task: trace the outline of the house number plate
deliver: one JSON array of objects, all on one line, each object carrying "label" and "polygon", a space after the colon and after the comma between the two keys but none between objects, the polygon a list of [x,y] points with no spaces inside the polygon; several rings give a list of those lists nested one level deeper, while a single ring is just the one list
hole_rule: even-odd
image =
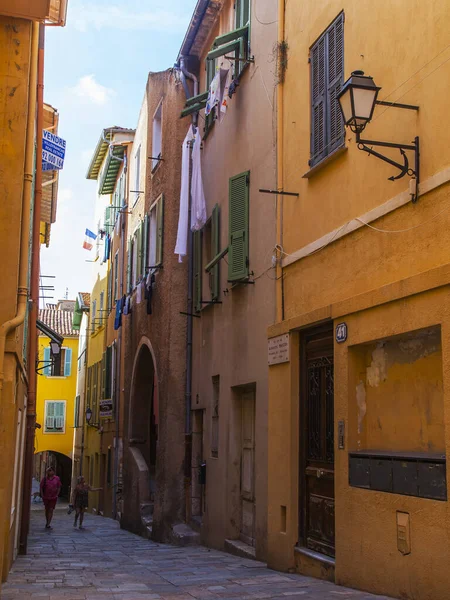
[{"label": "house number plate", "polygon": [[336,342],[338,343],[342,343],[346,341],[347,339],[347,324],[345,323],[341,323],[336,326]]}]

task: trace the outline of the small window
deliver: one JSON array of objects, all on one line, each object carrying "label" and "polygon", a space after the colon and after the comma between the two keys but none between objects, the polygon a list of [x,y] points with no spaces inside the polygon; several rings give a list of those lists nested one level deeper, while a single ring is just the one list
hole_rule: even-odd
[{"label": "small window", "polygon": [[161,158],[162,152],[162,101],[161,101],[154,115],[153,120],[152,143],[152,171],[156,169],[160,161],[157,159]]},{"label": "small window", "polygon": [[104,294],[103,290],[100,294],[99,309],[99,327],[103,326],[104,322],[104,313],[103,315],[104,309]]},{"label": "small window", "polygon": [[148,238],[147,262],[146,267],[152,269],[161,266],[163,261],[163,240],[164,198],[162,194],[151,206],[148,219]]},{"label": "small window", "polygon": [[44,348],[44,374],[48,377],[67,377],[71,375],[72,350],[69,348],[61,348],[60,355],[51,358],[50,348]]},{"label": "small window", "polygon": [[134,205],[138,201],[140,193],[140,186],[141,164],[141,146],[139,146],[136,152],[135,157],[135,187],[133,191],[135,192],[134,197]]},{"label": "small window", "polygon": [[212,377],[212,411],[211,434],[211,456],[218,459],[219,451],[219,407],[220,385],[220,376],[219,375]]},{"label": "small window", "polygon": [[344,16],[342,12],[310,49],[311,108],[311,157],[309,162],[310,166],[314,166],[344,143],[344,125],[337,97],[342,88],[344,77]]},{"label": "small window", "polygon": [[97,300],[95,299],[92,304],[91,323],[91,331],[94,332],[95,332],[96,328],[97,310]]},{"label": "small window", "polygon": [[66,401],[53,401],[45,400],[45,418],[44,433],[65,433],[65,419]]},{"label": "small window", "polygon": [[114,257],[113,270],[113,302],[117,301],[118,296],[119,280],[119,251],[117,251]]}]

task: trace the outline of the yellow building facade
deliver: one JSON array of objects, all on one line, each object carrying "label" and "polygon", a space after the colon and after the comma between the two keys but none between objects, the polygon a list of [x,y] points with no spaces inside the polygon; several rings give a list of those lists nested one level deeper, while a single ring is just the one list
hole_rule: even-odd
[{"label": "yellow building facade", "polygon": [[[281,196],[278,205],[278,320],[269,330],[269,407],[268,566],[328,578],[342,584],[400,598],[447,599],[450,581],[448,568],[450,524],[447,485],[450,442],[450,406],[448,364],[450,322],[447,307],[450,266],[448,262],[450,157],[444,116],[449,89],[450,55],[446,34],[450,21],[450,6],[440,2],[378,2],[369,8],[353,0],[317,2],[310,1],[279,6],[278,189],[300,195]],[[371,121],[360,138],[409,145],[420,139],[420,174],[415,167],[414,151],[405,150],[411,168],[419,175],[417,200],[412,172],[399,178],[405,158],[397,149],[366,145],[399,164],[398,168],[360,150],[354,132],[344,127],[336,96],[354,70],[362,70],[381,87]],[[388,102],[411,105],[407,108],[389,106]]]},{"label": "yellow building facade", "polygon": [[[54,308],[41,309],[38,316],[42,322],[64,338],[61,348],[61,354],[58,360],[51,359],[49,338],[42,334],[39,337],[39,376],[37,397],[36,420],[40,427],[36,429],[35,442],[35,477],[39,480],[44,476],[46,468],[51,465],[55,467],[56,473],[60,476],[63,485],[62,494],[67,495],[69,490],[73,447],[73,431],[75,424],[75,403],[76,395],[78,347],[78,332],[72,329],[73,309],[74,301],[62,301]],[[71,309],[62,307],[72,305]]]}]

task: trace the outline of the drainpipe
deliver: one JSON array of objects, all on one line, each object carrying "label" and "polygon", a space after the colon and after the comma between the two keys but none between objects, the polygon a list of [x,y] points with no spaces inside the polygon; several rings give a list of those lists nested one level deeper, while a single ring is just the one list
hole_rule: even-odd
[{"label": "drainpipe", "polygon": [[27,412],[27,431],[25,451],[22,514],[20,541],[20,554],[26,554],[27,548],[27,537],[29,529],[31,502],[30,504],[36,416],[36,401],[37,379],[36,366],[37,350],[37,334],[36,323],[39,305],[39,286],[40,236],[41,206],[42,194],[42,142],[43,120],[44,70],[44,52],[45,26],[41,23],[39,27],[38,61],[37,78],[37,108],[36,131],[36,163],[35,192],[33,218],[32,255],[30,286],[29,340],[28,357],[28,372],[29,378]]},{"label": "drainpipe", "polygon": [[[283,129],[284,119],[284,82],[279,81],[277,88],[277,190],[283,190],[284,180],[284,174],[283,170],[284,160],[284,133]],[[276,273],[277,283],[276,322],[284,321],[284,290],[283,271],[281,262],[283,258],[282,252],[278,252],[278,257]],[[280,249],[283,242],[283,196],[277,196],[277,243]],[[283,42],[285,37],[285,0],[279,0],[278,13],[278,43]]]},{"label": "drainpipe", "polygon": [[[192,449],[191,416],[192,394],[192,355],[193,333],[193,280],[194,268],[192,252],[193,248],[193,233],[188,225],[189,229],[188,242],[188,287],[187,310],[187,329],[186,352],[186,389],[185,396],[186,400],[185,407],[185,505],[186,523],[190,521],[191,507],[189,499],[189,495],[191,484],[191,465]],[[194,84],[194,96],[198,95],[198,81],[197,77],[186,69],[185,62],[185,58],[182,56],[179,61],[182,80],[187,100],[191,97],[186,81],[186,77],[192,80]],[[188,224],[191,220],[191,188],[192,166],[190,157],[189,197]],[[192,116],[192,125],[197,128],[198,120],[198,115],[197,113]]]}]

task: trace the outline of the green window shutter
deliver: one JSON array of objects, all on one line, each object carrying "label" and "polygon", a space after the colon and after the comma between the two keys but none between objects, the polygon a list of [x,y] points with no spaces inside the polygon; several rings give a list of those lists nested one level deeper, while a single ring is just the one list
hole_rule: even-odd
[{"label": "green window shutter", "polygon": [[229,252],[228,275],[228,282],[236,281],[247,278],[249,273],[249,183],[250,173],[246,172],[230,178],[229,187]]},{"label": "green window shutter", "polygon": [[74,428],[78,428],[80,425],[80,397],[78,394],[75,399],[74,418]]},{"label": "green window shutter", "polygon": [[142,268],[143,262],[143,221],[141,221],[139,227],[136,232],[136,241],[135,248],[138,253],[137,258],[137,265],[136,282],[138,282],[142,275],[143,267]]},{"label": "green window shutter", "polygon": [[240,48],[240,40],[238,39],[210,51],[207,56],[207,61],[212,61],[218,58],[234,52]]},{"label": "green window shutter", "polygon": [[165,196],[161,195],[156,208],[157,214],[157,231],[156,254],[156,265],[158,266],[162,265],[163,259],[164,223],[164,197]]},{"label": "green window shutter", "polygon": [[194,281],[193,300],[195,312],[200,312],[202,308],[202,255],[201,246],[202,240],[201,235],[201,231],[195,231],[193,234],[193,250],[194,272]]},{"label": "green window shutter", "polygon": [[105,209],[104,223],[106,232],[107,234],[111,232],[110,231],[112,223],[113,207],[108,205]]},{"label": "green window shutter", "polygon": [[127,273],[127,286],[126,291],[128,294],[131,290],[132,274],[132,261],[133,257],[132,254],[132,250],[133,246],[131,237],[129,237],[128,246],[128,252]]},{"label": "green window shutter", "polygon": [[187,116],[205,108],[206,102],[208,95],[209,90],[208,90],[196,96],[194,96],[188,99],[182,112],[181,113],[181,118]]},{"label": "green window shutter", "polygon": [[51,359],[50,352],[50,348],[44,348],[44,364],[45,366],[43,370],[43,374],[46,376],[50,376],[51,374],[51,365],[50,363]]},{"label": "green window shutter", "polygon": [[244,38],[248,36],[248,26],[246,25],[217,37],[214,42],[212,48],[214,49],[229,43],[241,39],[239,38]]},{"label": "green window shutter", "polygon": [[45,426],[46,430],[53,430],[55,427],[55,402],[47,402],[46,405],[46,411]]},{"label": "green window shutter", "polygon": [[149,226],[149,216],[147,213],[144,218],[143,233],[143,267],[142,269],[144,277],[146,276],[147,272],[147,267],[149,266],[148,259],[148,248]]},{"label": "green window shutter", "polygon": [[68,348],[68,349],[65,350],[65,357],[64,372],[64,376],[70,376],[71,374],[71,366],[72,354],[72,350]]},{"label": "green window shutter", "polygon": [[236,27],[239,28],[244,26],[248,24],[250,19],[250,0],[235,0],[236,20]]},{"label": "green window shutter", "polygon": [[105,399],[109,399],[112,397],[111,388],[111,379],[112,357],[112,346],[108,346],[106,350],[105,359],[105,376],[104,391],[104,395]]},{"label": "green window shutter", "polygon": [[[212,213],[211,232],[211,253],[215,258],[220,252],[220,210],[218,205],[216,204],[213,209]],[[219,263],[218,263],[209,271],[211,295],[211,299],[214,301],[218,299],[219,295],[220,280]]]}]

